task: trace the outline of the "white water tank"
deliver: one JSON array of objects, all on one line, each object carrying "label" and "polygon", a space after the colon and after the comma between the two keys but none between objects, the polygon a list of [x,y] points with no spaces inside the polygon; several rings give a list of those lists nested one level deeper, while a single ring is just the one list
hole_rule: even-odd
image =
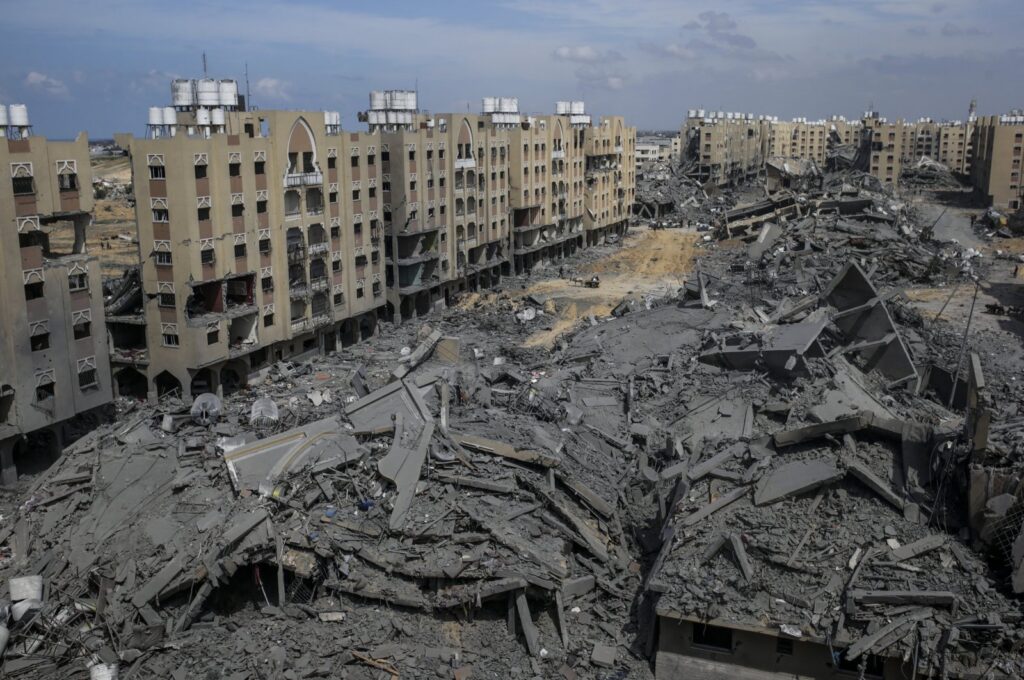
[{"label": "white water tank", "polygon": [[220,106],[232,109],[236,108],[238,104],[238,85],[236,81],[229,79],[219,81],[219,102]]},{"label": "white water tank", "polygon": [[211,111],[211,123],[215,126],[224,126],[226,123],[225,111],[221,108],[216,108]]},{"label": "white water tank", "polygon": [[341,126],[341,115],[339,111],[334,111],[332,115],[333,125]]},{"label": "white water tank", "polygon": [[386,97],[384,91],[370,91],[370,110],[382,110],[386,108]]},{"label": "white water tank", "polygon": [[570,104],[570,112],[573,114],[580,115],[585,114],[585,101],[572,101]]},{"label": "white water tank", "polygon": [[396,111],[390,110],[386,112],[386,120],[387,124],[394,125],[398,123],[398,112]]},{"label": "white water tank", "polygon": [[217,81],[213,79],[201,79],[196,82],[197,102],[200,107],[215,107],[219,105],[220,101],[219,87]]},{"label": "white water tank", "polygon": [[155,107],[149,107],[148,120],[148,126],[159,126],[163,124],[163,111],[161,107],[153,106]]},{"label": "white water tank", "polygon": [[211,117],[209,109],[201,107],[196,110],[196,121],[197,125],[204,126],[209,126],[211,122]]},{"label": "white water tank", "polygon": [[177,123],[177,113],[174,107],[169,106],[162,109],[162,125],[175,126]]},{"label": "white water tank", "polygon": [[482,97],[482,113],[492,113],[496,112],[497,108],[497,99],[494,97]]},{"label": "white water tank", "polygon": [[566,115],[571,113],[571,106],[570,102],[564,101],[557,101],[556,104],[556,115]]},{"label": "white water tank", "polygon": [[9,107],[9,125],[16,127],[27,127],[30,125],[28,113],[26,105],[20,104],[11,104]]},{"label": "white water tank", "polygon": [[4,104],[0,104],[0,127],[6,127],[8,124],[8,113],[7,108]]},{"label": "white water tank", "polygon": [[176,79],[172,81],[172,106],[180,108],[188,108],[194,106],[195,102],[193,88],[193,81],[186,79]]},{"label": "white water tank", "polygon": [[403,110],[412,111],[417,109],[417,95],[415,91],[399,91],[398,93],[400,105],[395,107]]}]

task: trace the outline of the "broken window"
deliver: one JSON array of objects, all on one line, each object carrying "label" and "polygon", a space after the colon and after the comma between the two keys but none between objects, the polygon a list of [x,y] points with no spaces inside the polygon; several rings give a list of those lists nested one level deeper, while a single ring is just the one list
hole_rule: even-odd
[{"label": "broken window", "polygon": [[201,222],[210,220],[211,210],[209,207],[197,208],[197,219]]},{"label": "broken window", "polygon": [[261,288],[264,292],[268,292],[274,290],[274,282],[272,277],[263,277],[261,280]]},{"label": "broken window", "polygon": [[195,179],[203,179],[207,177],[207,166],[204,164],[194,165],[194,173]]},{"label": "broken window", "polygon": [[169,222],[169,211],[166,209],[152,209],[152,221],[158,223],[164,223]]},{"label": "broken window", "polygon": [[274,321],[274,314],[270,313],[263,316],[263,323],[264,327],[268,327],[273,325]]},{"label": "broken window", "polygon": [[89,369],[79,373],[78,376],[80,390],[98,386],[97,373],[95,369]]},{"label": "broken window", "polygon": [[693,645],[700,646],[730,652],[732,651],[733,636],[733,632],[730,628],[697,623],[693,624]]},{"label": "broken window", "polygon": [[244,205],[240,204],[233,204],[232,207],[232,217],[243,217],[244,211]]},{"label": "broken window", "polygon": [[88,289],[88,279],[86,274],[82,273],[78,273],[69,275],[69,291],[74,292]]},{"label": "broken window", "polygon": [[207,336],[207,341],[208,345],[213,345],[219,343],[219,328],[214,330],[208,331]]},{"label": "broken window", "polygon": [[44,296],[43,282],[35,282],[33,283],[25,284],[24,288],[25,292],[25,299],[28,301],[41,298]]},{"label": "broken window", "polygon": [[44,384],[37,387],[35,392],[36,398],[36,402],[43,402],[54,397],[55,395],[55,384],[51,382],[51,383]]},{"label": "broken window", "polygon": [[46,350],[50,348],[50,337],[49,333],[40,333],[30,337],[30,347],[33,352]]},{"label": "broken window", "polygon": [[87,321],[83,321],[73,326],[73,335],[76,340],[87,338],[91,336],[91,324]]}]

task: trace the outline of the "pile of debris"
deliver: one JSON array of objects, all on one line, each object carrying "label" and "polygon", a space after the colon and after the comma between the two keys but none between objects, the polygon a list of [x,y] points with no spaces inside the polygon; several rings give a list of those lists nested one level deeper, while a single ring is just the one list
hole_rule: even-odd
[{"label": "pile of debris", "polygon": [[940,191],[960,191],[965,189],[966,185],[957,179],[947,166],[926,156],[921,156],[916,162],[903,164],[900,177],[900,186],[905,189]]}]

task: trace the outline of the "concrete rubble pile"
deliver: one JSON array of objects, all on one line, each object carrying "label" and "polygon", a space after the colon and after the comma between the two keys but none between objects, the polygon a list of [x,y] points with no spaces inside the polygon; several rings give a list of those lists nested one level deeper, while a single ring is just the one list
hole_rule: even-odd
[{"label": "concrete rubble pile", "polygon": [[273,365],[258,383],[224,397],[205,394],[188,405],[170,397],[155,406],[121,403],[119,417],[72,444],[0,523],[0,644],[4,678],[140,677],[309,678],[652,677],[683,677],[672,635],[684,623],[735,627],[827,649],[827,663],[863,674],[881,665],[912,677],[1019,677],[1024,673],[1022,609],[1008,594],[1024,589],[1021,488],[1013,474],[991,472],[992,455],[1013,465],[1024,398],[997,359],[970,346],[944,321],[925,324],[894,290],[919,279],[969,284],[979,263],[959,246],[924,238],[917,215],[888,196],[865,189],[850,173],[825,179],[817,196],[787,191],[729,212],[691,280],[671,297],[621,305],[611,317],[584,319],[549,351],[519,346],[544,315],[517,314],[553,301],[500,299],[490,307],[451,308],[428,322],[391,328],[373,341],[305,362]]},{"label": "concrete rubble pile", "polygon": [[736,198],[732,192],[721,192],[713,188],[704,188],[696,181],[686,176],[684,169],[675,162],[648,162],[637,173],[634,213],[643,220],[652,220],[655,225],[664,222],[666,226],[672,226],[689,224],[695,226],[711,224],[727,209],[735,204]]}]

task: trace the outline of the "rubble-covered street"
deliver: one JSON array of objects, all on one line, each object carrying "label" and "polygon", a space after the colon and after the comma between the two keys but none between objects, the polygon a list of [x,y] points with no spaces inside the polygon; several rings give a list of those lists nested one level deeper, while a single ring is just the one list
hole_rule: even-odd
[{"label": "rubble-covered street", "polygon": [[[984,302],[1014,296],[1014,260],[957,234],[960,222],[938,224],[932,199],[900,200],[849,171],[823,176],[820,190],[716,199],[680,179],[667,210],[689,211],[690,230],[639,231],[566,264],[504,281],[499,291],[466,297],[441,314],[381,330],[378,337],[305,363],[277,363],[261,380],[223,398],[205,394],[193,403],[118,401],[116,417],[73,442],[50,468],[0,499],[0,650],[4,678],[457,678],[635,678],[672,677],[673,628],[694,623],[770,632],[782,645],[829,650],[821,663],[868,678],[885,668],[904,677],[1016,678],[1024,675],[1020,593],[1024,591],[1024,509],[1018,489],[1024,450],[1023,322],[985,312]],[[917,169],[921,186],[947,179],[925,164]],[[597,274],[600,288],[580,285]]]}]

